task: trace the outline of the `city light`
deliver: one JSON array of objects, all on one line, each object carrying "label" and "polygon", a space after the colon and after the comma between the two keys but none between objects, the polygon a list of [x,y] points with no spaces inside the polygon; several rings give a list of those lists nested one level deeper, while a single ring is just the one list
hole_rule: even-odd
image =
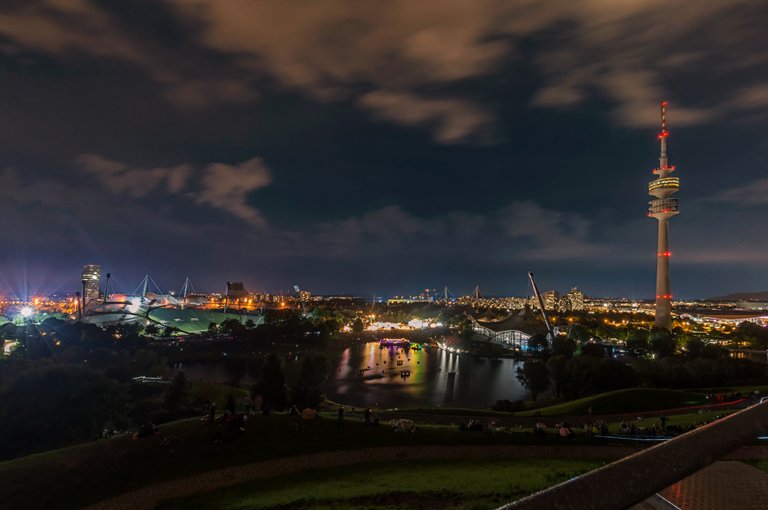
[{"label": "city light", "polygon": [[24,318],[28,318],[32,316],[34,312],[32,308],[28,306],[25,306],[20,309],[20,313]]}]

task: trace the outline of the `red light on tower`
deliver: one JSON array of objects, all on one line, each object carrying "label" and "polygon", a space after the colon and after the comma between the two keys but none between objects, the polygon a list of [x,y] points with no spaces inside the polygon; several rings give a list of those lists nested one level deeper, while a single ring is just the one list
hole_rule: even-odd
[{"label": "red light on tower", "polygon": [[661,101],[661,131],[658,136],[658,139],[667,138],[669,134],[667,127],[666,113],[667,101]]}]

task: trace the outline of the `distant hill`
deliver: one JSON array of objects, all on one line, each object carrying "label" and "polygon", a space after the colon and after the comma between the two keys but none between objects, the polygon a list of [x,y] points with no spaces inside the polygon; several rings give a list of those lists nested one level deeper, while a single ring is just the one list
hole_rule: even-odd
[{"label": "distant hill", "polygon": [[712,301],[768,301],[768,291],[761,292],[753,292],[735,293],[723,296],[715,297],[708,298],[707,300]]}]

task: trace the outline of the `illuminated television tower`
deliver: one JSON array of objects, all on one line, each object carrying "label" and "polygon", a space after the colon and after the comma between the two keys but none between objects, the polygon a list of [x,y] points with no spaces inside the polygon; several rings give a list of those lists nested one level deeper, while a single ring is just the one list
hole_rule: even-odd
[{"label": "illuminated television tower", "polygon": [[669,219],[679,213],[679,202],[677,198],[669,198],[679,190],[679,179],[675,177],[669,177],[670,173],[674,171],[676,167],[668,165],[667,148],[667,140],[669,133],[667,129],[666,116],[667,101],[662,101],[661,106],[661,131],[657,137],[660,141],[661,149],[658,168],[652,171],[659,176],[648,184],[649,195],[656,197],[649,202],[649,209],[648,216],[658,220],[657,274],[656,281],[655,326],[671,330],[672,325],[671,314],[671,302],[672,296],[670,288],[669,261],[671,254],[669,250]]}]

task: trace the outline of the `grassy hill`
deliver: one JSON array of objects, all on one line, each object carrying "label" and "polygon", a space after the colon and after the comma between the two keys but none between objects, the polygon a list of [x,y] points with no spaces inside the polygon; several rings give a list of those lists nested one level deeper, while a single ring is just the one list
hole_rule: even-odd
[{"label": "grassy hill", "polygon": [[[460,433],[455,426],[420,426],[416,434],[397,434],[385,425],[374,427],[366,426],[359,421],[348,421],[342,427],[332,419],[322,419],[302,430],[296,430],[297,418],[285,415],[255,416],[248,424],[246,433],[230,442],[214,442],[218,428],[195,419],[163,425],[159,435],[141,439],[120,437],[47,452],[0,463],[0,500],[3,508],[54,508],[62,510],[77,508],[145,486],[223,467],[310,453],[373,447],[430,445],[536,444],[537,439],[522,432],[487,435],[476,433]],[[161,440],[172,434],[176,435],[173,448],[162,446]]]},{"label": "grassy hill", "polygon": [[394,510],[401,508],[449,508],[453,510],[466,510],[482,508],[493,508],[600,466],[600,462],[582,460],[519,460],[466,461],[438,462],[434,461],[408,462],[407,467],[400,463],[383,463],[338,467],[332,470],[317,470],[265,480],[253,481],[199,495],[164,502],[158,507],[163,510],[179,510],[193,508],[225,510],[283,510],[288,508],[352,510],[361,508]]},{"label": "grassy hill", "polygon": [[538,412],[541,416],[575,415],[587,415],[591,406],[593,414],[617,414],[633,412],[643,412],[691,406],[706,403],[704,399],[706,395],[677,390],[642,388],[633,388],[604,393],[543,408],[536,411],[528,411],[516,414],[520,416],[532,416]]}]

